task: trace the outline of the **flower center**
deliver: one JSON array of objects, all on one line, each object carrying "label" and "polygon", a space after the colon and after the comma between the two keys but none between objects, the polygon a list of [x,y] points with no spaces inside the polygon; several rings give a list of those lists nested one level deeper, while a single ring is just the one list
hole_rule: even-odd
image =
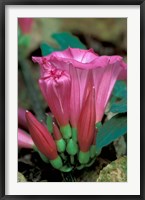
[{"label": "flower center", "polygon": [[42,58],[42,62],[43,64],[47,64],[47,58]]},{"label": "flower center", "polygon": [[62,76],[64,73],[65,72],[57,69],[51,69],[50,72],[50,76],[53,77],[54,80],[59,79],[61,76],[62,78]]}]

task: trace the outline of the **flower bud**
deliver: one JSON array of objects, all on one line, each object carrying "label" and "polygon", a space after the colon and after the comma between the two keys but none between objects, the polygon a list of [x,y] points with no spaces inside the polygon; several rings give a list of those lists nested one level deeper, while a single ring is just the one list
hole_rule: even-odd
[{"label": "flower bud", "polygon": [[66,150],[68,153],[69,154],[73,156],[78,152],[78,146],[76,142],[71,139],[70,138],[67,144]]},{"label": "flower bud", "polygon": [[51,160],[55,160],[58,156],[56,145],[54,141],[52,136],[51,135],[48,131],[46,127],[42,124],[28,111],[26,111],[26,117],[28,125],[29,130],[35,144],[40,152],[42,153]]},{"label": "flower bud", "polygon": [[55,139],[58,152],[64,152],[66,148],[66,143],[62,137],[60,132],[56,124],[54,122],[53,124],[53,131],[54,139]]}]

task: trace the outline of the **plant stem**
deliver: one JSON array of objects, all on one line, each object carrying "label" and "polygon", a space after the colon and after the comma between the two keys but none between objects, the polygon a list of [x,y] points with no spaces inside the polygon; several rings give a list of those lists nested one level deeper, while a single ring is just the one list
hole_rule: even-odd
[{"label": "plant stem", "polygon": [[66,155],[65,157],[64,153],[62,153],[60,154],[63,159],[66,160]]},{"label": "plant stem", "polygon": [[65,181],[66,182],[76,182],[76,178],[74,176],[72,172],[68,173],[62,173],[63,178]]},{"label": "plant stem", "polygon": [[74,156],[71,155],[70,158],[71,164],[74,165]]}]

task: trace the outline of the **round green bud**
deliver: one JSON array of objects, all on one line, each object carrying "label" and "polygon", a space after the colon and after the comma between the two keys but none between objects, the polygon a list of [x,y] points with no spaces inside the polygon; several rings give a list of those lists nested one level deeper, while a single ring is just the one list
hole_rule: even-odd
[{"label": "round green bud", "polygon": [[61,140],[56,140],[56,143],[58,152],[64,152],[66,148],[66,141],[65,143],[64,139],[59,139]]},{"label": "round green bud", "polygon": [[74,139],[69,139],[68,143],[67,144],[66,150],[68,153],[69,154],[73,156],[78,152],[78,146],[76,142],[74,141],[72,140]]},{"label": "round green bud", "polygon": [[62,168],[63,164],[61,159],[59,155],[56,159],[52,160],[50,160],[51,165],[56,169],[58,169]]},{"label": "round green bud", "polygon": [[88,151],[89,152],[84,152],[80,151],[78,157],[80,163],[83,164],[87,164],[89,162],[90,158],[90,152]]},{"label": "round green bud", "polygon": [[103,149],[98,149],[100,150],[96,151],[96,156],[99,156],[102,150]]},{"label": "round green bud", "polygon": [[72,134],[71,133],[71,128],[69,124],[65,125],[67,126],[60,127],[60,130],[64,139],[69,139],[70,138]]},{"label": "round green bud", "polygon": [[92,145],[90,149],[90,157],[93,158],[96,156],[96,145]]}]

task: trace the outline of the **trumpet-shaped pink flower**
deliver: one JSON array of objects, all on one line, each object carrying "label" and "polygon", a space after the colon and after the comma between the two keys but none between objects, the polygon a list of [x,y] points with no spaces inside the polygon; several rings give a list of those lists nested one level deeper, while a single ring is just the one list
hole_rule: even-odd
[{"label": "trumpet-shaped pink flower", "polygon": [[52,68],[47,72],[47,76],[41,77],[39,80],[39,85],[44,96],[50,108],[56,119],[61,126],[64,126],[68,124],[69,122],[69,118],[70,108],[69,104],[70,100],[70,86],[71,82],[69,74],[65,71],[54,68]]},{"label": "trumpet-shaped pink flower", "polygon": [[96,119],[96,123],[102,120],[105,110],[107,104],[111,94],[112,90],[117,79],[125,79],[127,74],[126,65],[123,60],[121,56],[100,56],[94,53],[93,49],[88,50],[84,50],[72,48],[67,49],[59,52],[55,52],[47,56],[43,57],[33,57],[33,62],[38,62],[41,67],[41,77],[46,78],[48,75],[50,70],[53,68],[67,71],[70,76],[71,82],[70,105],[70,121],[72,126],[76,128],[78,124],[78,120],[82,109],[82,107],[86,98],[85,90],[87,82],[89,71],[92,71],[93,75],[93,85],[95,89],[95,99]]},{"label": "trumpet-shaped pink flower", "polygon": [[31,18],[18,18],[18,22],[21,30],[24,34],[30,33],[31,31],[32,26],[33,22],[33,19]]},{"label": "trumpet-shaped pink flower", "polygon": [[41,124],[29,111],[26,111],[26,117],[28,125],[29,130],[33,140],[35,144],[41,153],[42,153],[51,160],[55,160],[58,157],[57,148],[52,136],[51,135],[48,131],[46,127]]},{"label": "trumpet-shaped pink flower", "polygon": [[19,128],[18,129],[18,147],[21,148],[31,148],[29,149],[33,148],[34,144],[34,143],[31,137],[28,133],[23,130]]}]

